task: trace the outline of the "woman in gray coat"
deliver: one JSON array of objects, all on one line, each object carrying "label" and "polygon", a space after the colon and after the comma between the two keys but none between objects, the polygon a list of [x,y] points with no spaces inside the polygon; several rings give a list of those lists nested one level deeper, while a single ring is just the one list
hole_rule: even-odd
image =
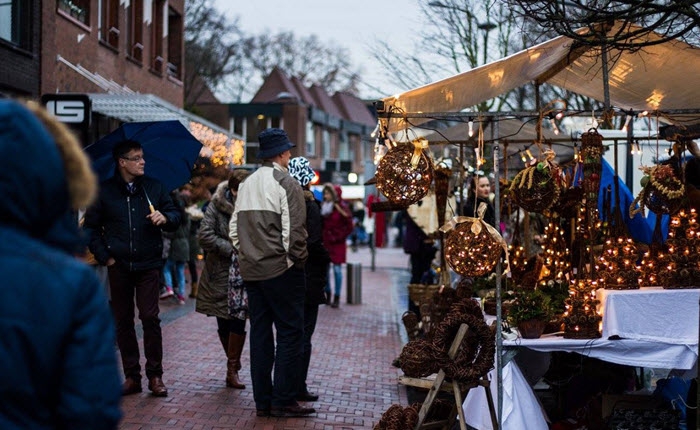
[{"label": "woman in gray coat", "polygon": [[198,233],[199,242],[206,255],[204,268],[200,278],[196,306],[196,311],[203,314],[216,317],[218,330],[218,335],[227,356],[227,367],[226,386],[244,390],[245,386],[239,381],[238,372],[241,367],[240,358],[245,342],[245,319],[241,319],[230,316],[228,304],[228,284],[229,270],[232,260],[233,247],[229,235],[229,221],[234,209],[238,186],[248,175],[249,171],[238,169],[232,172],[229,180],[219,184],[207,208]]}]

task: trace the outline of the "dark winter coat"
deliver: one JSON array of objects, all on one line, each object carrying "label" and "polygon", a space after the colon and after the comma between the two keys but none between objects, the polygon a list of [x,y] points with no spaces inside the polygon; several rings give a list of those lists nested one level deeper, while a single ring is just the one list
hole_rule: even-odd
[{"label": "dark winter coat", "polygon": [[326,302],[324,291],[328,279],[329,267],[331,260],[328,250],[323,246],[322,231],[322,218],[320,212],[320,206],[318,202],[311,191],[305,189],[304,194],[306,206],[306,225],[308,236],[307,241],[308,257],[305,268],[306,282],[306,303],[320,305]]},{"label": "dark winter coat", "polygon": [[323,243],[329,253],[333,264],[341,264],[346,263],[347,247],[347,239],[353,229],[353,225],[352,216],[349,208],[337,193],[340,190],[334,190],[335,196],[335,200],[342,210],[342,213],[336,206],[331,213],[323,218]]},{"label": "dark winter coat", "polygon": [[228,180],[219,184],[205,212],[204,218],[201,222],[198,235],[200,245],[206,254],[205,264],[199,282],[199,288],[196,305],[196,311],[211,316],[230,319],[228,308],[228,278],[233,248],[229,233],[229,222],[235,206],[235,201],[228,187]]},{"label": "dark winter coat", "polygon": [[54,139],[29,111],[13,100],[0,100],[0,157],[4,163],[0,173],[0,274],[3,283],[0,289],[0,370],[0,430],[41,429],[107,430],[116,428],[120,417],[121,390],[114,345],[114,325],[104,290],[93,270],[71,254],[76,249],[84,247],[77,230],[77,218],[69,209],[88,204],[89,198],[79,194],[92,195],[96,188],[89,164],[76,140],[65,130]]},{"label": "dark winter coat", "polygon": [[[168,192],[158,180],[145,176],[139,177],[134,181],[135,189],[133,193],[129,192],[127,185],[118,173],[100,184],[100,194],[97,201],[86,211],[84,227],[90,235],[90,250],[101,265],[105,265],[109,258],[113,256],[118,266],[131,271],[148,270],[162,267],[163,248],[162,231],[175,231],[180,223],[181,217]],[[147,217],[150,211],[146,194],[156,208],[168,219],[165,225],[154,226]]]},{"label": "dark winter coat", "polygon": [[[478,207],[482,202],[488,205],[483,219],[486,223],[496,228],[495,221],[495,210],[492,204],[486,199],[480,197],[477,198],[476,209],[478,209]],[[479,218],[475,213],[475,207],[474,196],[470,196],[464,206],[464,216]]]},{"label": "dark winter coat", "polygon": [[162,234],[171,240],[170,247],[168,255],[168,259],[174,262],[188,262],[190,257],[189,242],[189,237],[191,224],[189,216],[184,209],[184,202],[176,196],[174,200],[175,203],[181,218],[180,226],[173,232],[167,232]]}]

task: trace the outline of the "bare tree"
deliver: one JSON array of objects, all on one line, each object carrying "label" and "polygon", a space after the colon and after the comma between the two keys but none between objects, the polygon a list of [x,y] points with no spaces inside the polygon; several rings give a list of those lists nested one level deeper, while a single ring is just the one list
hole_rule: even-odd
[{"label": "bare tree", "polygon": [[[700,3],[696,0],[504,0],[518,13],[529,21],[534,22],[544,30],[568,37],[586,46],[602,46],[626,50],[636,50],[648,45],[665,43],[672,40],[681,39],[692,43],[698,40],[700,33]],[[650,39],[646,38],[652,31],[661,37]],[[613,23],[617,23],[615,31],[611,31]]]},{"label": "bare tree", "polygon": [[[502,58],[557,35],[540,27],[536,21],[524,19],[520,7],[501,0],[421,0],[420,5],[428,25],[424,26],[414,54],[406,56],[402,53],[393,52],[386,43],[380,42],[373,47],[372,54],[399,86],[408,90],[454,74],[463,72]],[[539,91],[540,98],[544,103],[557,99],[564,100],[571,109],[589,110],[596,105],[594,101],[543,83],[537,90],[534,85],[515,89],[492,100],[485,101],[472,108],[477,111],[523,111],[535,109],[535,91]]]},{"label": "bare tree", "polygon": [[185,29],[185,47],[186,71],[184,84],[185,102],[185,108],[190,108],[208,88],[215,91],[221,88],[225,78],[231,74],[240,73],[242,66],[240,59],[241,50],[239,46],[241,35],[237,20],[230,20],[213,6],[211,0],[190,0],[187,5]]},{"label": "bare tree", "polygon": [[292,32],[282,32],[274,34],[262,34],[245,38],[242,42],[243,56],[249,68],[262,79],[268,75],[276,65],[289,76],[295,76],[308,86],[315,84],[320,86],[330,93],[337,91],[348,92],[354,94],[358,94],[359,71],[354,69],[349,60],[349,52],[345,48],[325,44],[315,35],[303,37],[296,37]]}]

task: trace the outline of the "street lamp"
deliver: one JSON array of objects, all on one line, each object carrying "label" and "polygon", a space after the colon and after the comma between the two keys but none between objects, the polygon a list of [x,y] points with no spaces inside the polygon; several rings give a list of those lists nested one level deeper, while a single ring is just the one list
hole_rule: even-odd
[{"label": "street lamp", "polygon": [[483,30],[483,48],[484,52],[483,59],[483,64],[487,64],[488,42],[488,36],[489,32],[497,27],[497,25],[487,20],[486,22],[476,24],[478,29]]}]

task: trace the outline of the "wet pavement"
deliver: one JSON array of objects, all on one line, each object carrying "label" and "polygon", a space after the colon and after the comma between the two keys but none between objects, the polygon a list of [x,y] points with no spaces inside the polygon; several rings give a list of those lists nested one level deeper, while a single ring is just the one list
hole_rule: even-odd
[{"label": "wet pavement", "polygon": [[[217,337],[215,320],[194,312],[194,302],[191,298],[182,306],[170,299],[161,301],[161,311],[164,351],[164,381],[169,390],[168,398],[154,398],[146,392],[122,398],[123,419],[119,429],[259,429],[272,430],[297,429],[371,429],[391,404],[408,405],[405,388],[396,382],[401,371],[391,365],[406,339],[399,319],[406,307],[406,285],[410,277],[407,255],[399,248],[378,248],[374,258],[365,246],[354,253],[348,248],[348,262],[362,264],[361,304],[346,304],[347,288],[343,288],[339,310],[321,305],[316,331],[313,338],[314,347],[307,381],[311,390],[320,395],[319,401],[307,404],[316,408],[317,413],[305,418],[256,418],[250,377],[248,342],[243,352],[241,378],[248,385],[243,391],[225,387],[226,357]],[[344,281],[348,278],[344,268]]]}]

